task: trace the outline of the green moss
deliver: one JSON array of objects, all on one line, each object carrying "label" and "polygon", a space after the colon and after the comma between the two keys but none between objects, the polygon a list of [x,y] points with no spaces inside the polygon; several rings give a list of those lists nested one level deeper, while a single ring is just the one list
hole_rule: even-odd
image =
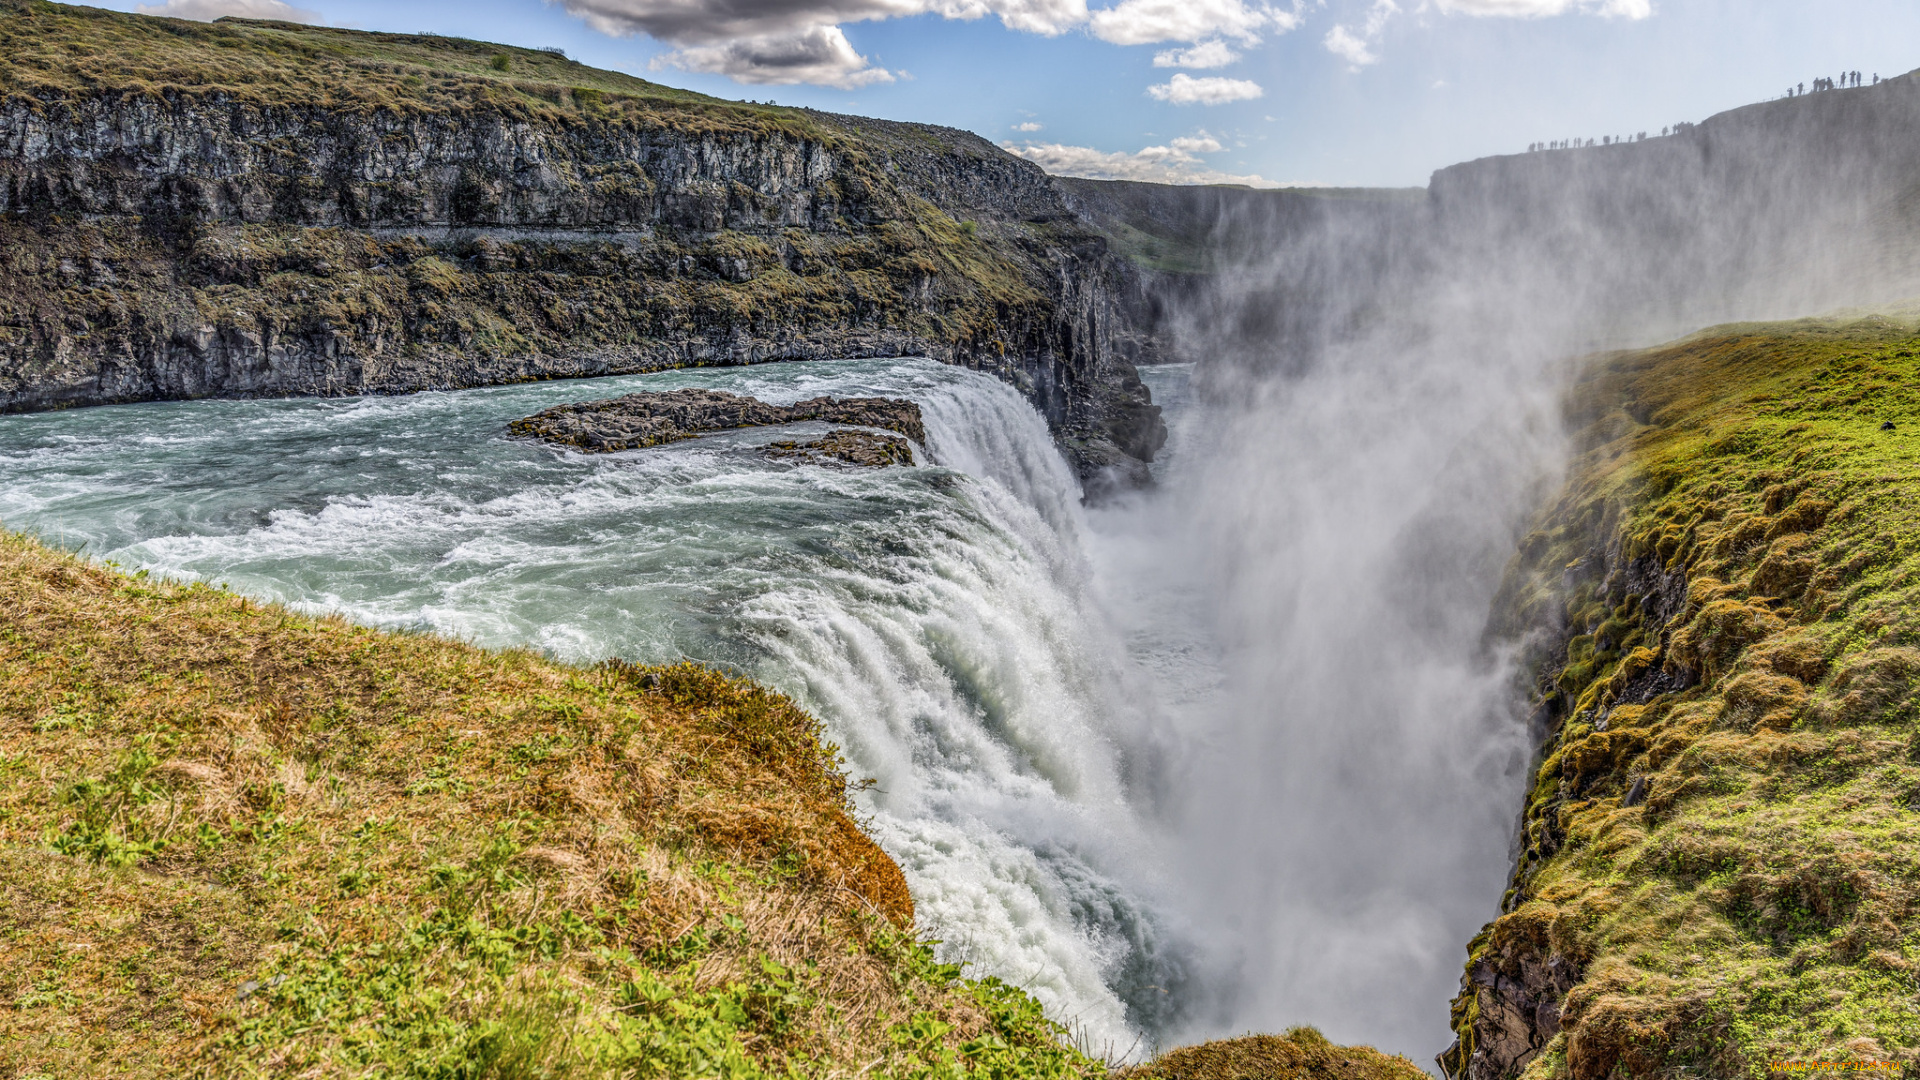
[{"label": "green moss", "polygon": [[[1920,333],[1897,317],[1718,328],[1660,349],[1595,358],[1572,399],[1583,448],[1564,493],[1536,522],[1503,587],[1499,623],[1509,629],[1564,621],[1572,635],[1560,657],[1541,657],[1545,694],[1565,716],[1535,779],[1512,910],[1474,948],[1530,934],[1583,970],[1562,1014],[1567,1032],[1528,1068],[1528,1077],[1701,1074],[1764,1077],[1772,1060],[1920,1060],[1920,938],[1909,929],[1920,904],[1920,824],[1909,804],[1920,778],[1911,756],[1920,655],[1920,381]],[[1662,625],[1626,580],[1633,559],[1647,572],[1685,575],[1685,603]],[[1663,670],[1693,683],[1684,691],[1634,691]],[[1463,997],[1454,1018],[1470,1054],[1475,1008]]]}]

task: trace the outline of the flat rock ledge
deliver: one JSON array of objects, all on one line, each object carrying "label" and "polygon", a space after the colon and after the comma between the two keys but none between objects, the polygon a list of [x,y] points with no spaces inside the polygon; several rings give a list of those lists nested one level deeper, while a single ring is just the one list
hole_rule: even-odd
[{"label": "flat rock ledge", "polygon": [[844,463],[856,466],[880,468],[895,465],[909,466],[913,464],[912,444],[900,436],[879,432],[843,429],[831,432],[819,439],[805,442],[786,441],[773,443],[767,449],[768,456],[778,459],[796,459],[816,464]]},{"label": "flat rock ledge", "polygon": [[[789,406],[772,405],[751,397],[710,390],[686,389],[673,391],[636,393],[617,398],[560,405],[508,424],[510,432],[593,453],[606,453],[658,446],[707,433],[751,427],[818,421],[882,429],[924,444],[925,434],[920,409],[913,401],[885,398],[815,398]],[[790,449],[797,454],[816,450],[849,462],[848,453],[856,453],[854,443],[842,438],[860,433],[835,432],[803,449],[796,442]],[[846,449],[844,453],[823,445],[838,438]],[[870,447],[861,453],[878,453]]]}]

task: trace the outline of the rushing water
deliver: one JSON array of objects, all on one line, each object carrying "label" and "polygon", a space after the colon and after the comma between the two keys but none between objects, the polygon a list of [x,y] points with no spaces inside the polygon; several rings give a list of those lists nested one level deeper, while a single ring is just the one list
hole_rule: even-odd
[{"label": "rushing water", "polygon": [[[861,797],[877,838],[907,873],[923,926],[943,939],[948,954],[1027,988],[1097,1049],[1120,1051],[1178,1022],[1183,951],[1153,879],[1160,841],[1138,807],[1151,807],[1157,687],[1175,712],[1210,693],[1203,651],[1177,615],[1129,617],[1178,602],[1181,591],[1144,572],[1147,548],[1111,526],[1133,509],[1084,516],[1075,483],[1037,415],[1010,387],[978,374],[914,359],[758,366],[384,398],[160,403],[0,418],[0,523],[126,566],[204,581],[377,625],[438,631],[492,646],[530,644],[563,659],[699,660],[733,666],[791,694],[823,718],[856,775],[876,781]],[[783,404],[822,394],[903,396],[921,403],[929,439],[915,468],[855,470],[770,460],[758,448],[795,428],[733,432],[642,451],[594,457],[504,437],[506,422],[556,403],[678,387],[718,388]],[[1184,368],[1149,373],[1157,395],[1179,398]]]}]

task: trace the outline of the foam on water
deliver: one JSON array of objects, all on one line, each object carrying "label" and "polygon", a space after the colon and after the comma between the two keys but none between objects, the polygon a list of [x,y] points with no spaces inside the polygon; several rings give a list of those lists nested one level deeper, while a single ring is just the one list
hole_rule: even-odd
[{"label": "foam on water", "polygon": [[[860,798],[878,839],[907,872],[923,926],[945,940],[949,955],[1028,989],[1096,1046],[1122,1050],[1173,1020],[1182,948],[1154,896],[1159,839],[1132,809],[1143,771],[1132,748],[1154,721],[1127,651],[1091,585],[1079,491],[1038,416],[1011,388],[984,376],[927,362],[890,360],[763,366],[386,398],[316,401],[163,403],[0,419],[0,522],[119,563],[180,578],[213,580],[313,611],[337,611],[369,624],[436,630],[492,646],[531,644],[566,660],[697,658],[737,667],[793,695],[824,719],[855,775],[876,781]],[[768,460],[756,448],[792,429],[736,432],[633,453],[591,457],[503,437],[506,421],[560,402],[687,386],[723,389],[783,404],[822,394],[907,396],[922,404],[929,438],[916,468],[844,470]]]}]

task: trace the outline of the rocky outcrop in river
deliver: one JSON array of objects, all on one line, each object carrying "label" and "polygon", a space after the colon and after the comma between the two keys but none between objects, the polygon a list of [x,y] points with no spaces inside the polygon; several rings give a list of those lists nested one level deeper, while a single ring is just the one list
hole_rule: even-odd
[{"label": "rocky outcrop in river", "polygon": [[623,397],[556,406],[508,425],[513,434],[531,437],[593,453],[615,452],[662,445],[712,432],[813,421],[873,427],[895,432],[919,443],[926,440],[919,406],[910,401],[886,398],[814,398],[789,406],[772,405],[751,397],[710,390],[684,389],[675,391],[634,393]]},{"label": "rocky outcrop in river", "polygon": [[769,457],[818,464],[838,464],[872,468],[913,465],[913,451],[910,443],[900,436],[877,432],[843,429],[834,431],[819,439],[804,442],[784,441],[771,444],[766,451]]},{"label": "rocky outcrop in river", "polygon": [[1039,409],[1087,481],[1141,481],[1165,430],[1133,364],[1158,356],[1151,306],[1135,269],[1077,217],[1042,171],[965,132],[708,99],[534,52],[466,41],[225,20],[212,26],[30,2],[1,5],[0,178],[0,412],[189,397],[381,393],[780,360],[919,355],[988,372],[1017,386]]}]

